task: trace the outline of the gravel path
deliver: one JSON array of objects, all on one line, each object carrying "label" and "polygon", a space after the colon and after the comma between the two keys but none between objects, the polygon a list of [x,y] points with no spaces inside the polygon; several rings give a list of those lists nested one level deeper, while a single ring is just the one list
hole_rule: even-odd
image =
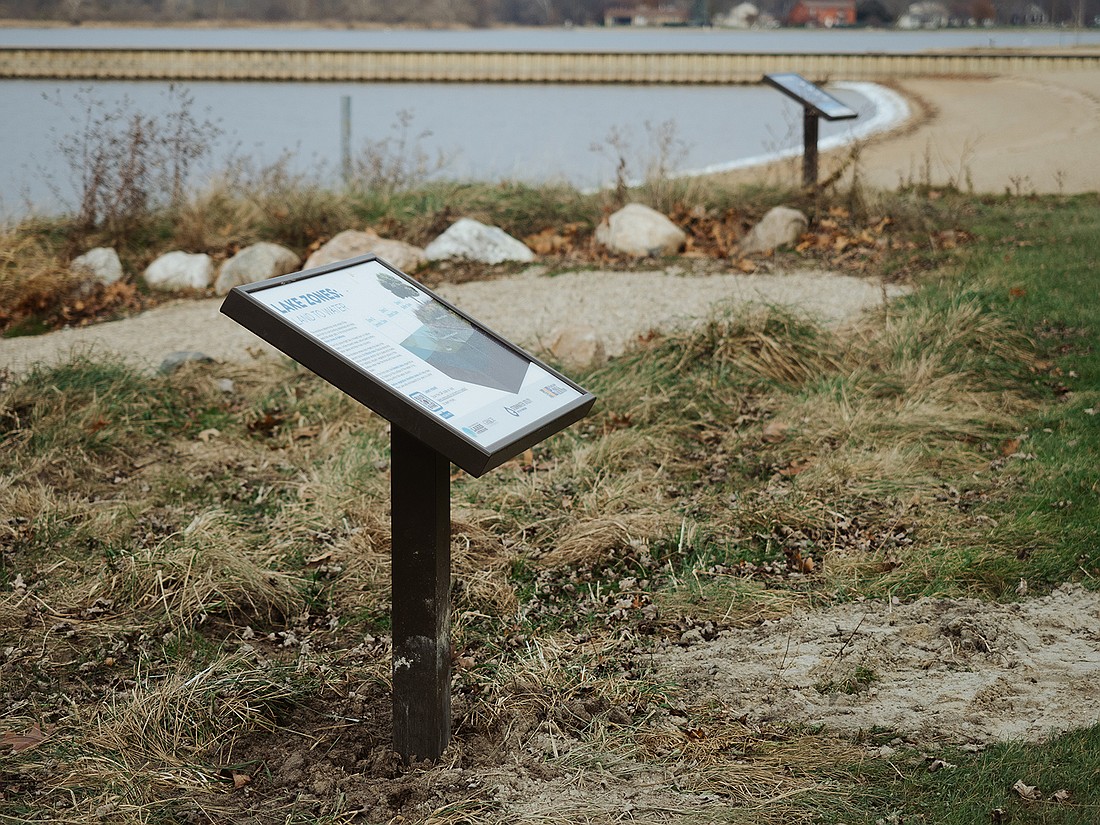
[{"label": "gravel path", "polygon": [[[700,276],[661,272],[617,272],[589,271],[547,276],[536,267],[522,274],[501,279],[442,286],[435,291],[500,334],[536,352],[559,326],[575,324],[589,325],[601,331],[609,354],[618,354],[640,334],[655,328],[668,328],[705,318],[715,306],[727,302],[753,302],[791,307],[833,323],[902,293],[904,288],[882,285],[874,280],[821,272],[799,272],[771,275],[724,274]],[[251,333],[220,314],[221,299],[174,301],[125,320],[63,330],[40,336],[0,340],[0,368],[17,374],[37,363],[53,364],[77,354],[117,354],[142,368],[155,369],[170,352],[199,351],[219,361],[244,361],[273,354],[273,349]]]}]

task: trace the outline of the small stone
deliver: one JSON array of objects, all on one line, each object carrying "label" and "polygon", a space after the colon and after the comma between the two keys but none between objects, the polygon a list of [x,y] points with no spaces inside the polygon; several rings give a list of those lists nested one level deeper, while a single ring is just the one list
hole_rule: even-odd
[{"label": "small stone", "polygon": [[143,277],[147,285],[152,289],[163,291],[192,290],[206,290],[214,279],[214,264],[210,256],[202,253],[188,253],[180,251],[172,251],[158,257],[145,270]]},{"label": "small stone", "polygon": [[110,247],[96,247],[74,259],[70,266],[70,272],[84,279],[78,290],[83,294],[87,294],[97,285],[109,286],[121,280],[124,274],[120,260],[116,250]]},{"label": "small stone", "polygon": [[797,242],[808,226],[808,217],[798,210],[787,207],[780,206],[772,209],[751,229],[740,244],[740,254],[750,254],[771,251]]},{"label": "small stone", "polygon": [[224,295],[237,286],[278,277],[298,270],[301,264],[301,258],[291,250],[278,244],[267,242],[260,242],[244,248],[223,263],[213,288],[217,295]]},{"label": "small stone", "polygon": [[414,272],[427,263],[427,258],[423,249],[399,240],[383,238],[373,231],[346,230],[335,236],[308,257],[303,268],[310,269],[370,254],[374,254],[387,263],[404,272]]},{"label": "small stone", "polygon": [[548,348],[549,352],[563,364],[578,367],[586,367],[603,364],[607,359],[606,346],[596,329],[586,325],[575,325],[556,329],[551,336]]},{"label": "small stone", "polygon": [[607,218],[596,228],[596,240],[613,251],[637,257],[662,257],[676,254],[685,244],[687,235],[665,215],[643,204],[631,202]]},{"label": "small stone", "polygon": [[186,364],[193,363],[213,363],[214,359],[204,353],[195,351],[180,351],[171,353],[163,359],[158,368],[158,372],[162,374],[171,374]]},{"label": "small stone", "polygon": [[424,249],[428,260],[440,260],[450,258],[460,258],[490,264],[496,264],[510,261],[531,262],[536,257],[530,248],[498,227],[486,225],[470,218],[462,218],[453,224]]}]

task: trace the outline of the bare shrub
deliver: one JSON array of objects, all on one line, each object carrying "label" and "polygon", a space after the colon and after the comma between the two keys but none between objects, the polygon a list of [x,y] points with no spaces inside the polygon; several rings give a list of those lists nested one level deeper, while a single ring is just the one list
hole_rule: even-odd
[{"label": "bare shrub", "polygon": [[407,191],[423,183],[432,176],[446,168],[450,160],[441,150],[432,155],[424,147],[424,141],[433,134],[428,130],[414,132],[413,127],[414,114],[409,110],[401,110],[396,115],[396,121],[391,126],[389,135],[381,139],[366,142],[358,157],[353,161],[353,179],[346,182],[352,189],[387,196]]},{"label": "bare shrub", "polygon": [[[163,115],[149,114],[138,109],[128,96],[111,104],[96,96],[91,88],[82,88],[77,95],[78,114],[72,117],[72,131],[58,139],[57,148],[69,168],[76,197],[75,213],[79,226],[86,230],[101,228],[116,236],[125,236],[153,207],[180,204],[190,174],[195,164],[207,154],[211,143],[221,135],[221,129],[209,119],[201,119],[195,114],[193,96],[183,88],[172,83],[164,93]],[[59,95],[52,101],[59,106],[66,106]],[[54,184],[60,198],[64,187]]]},{"label": "bare shrub", "polygon": [[601,143],[592,143],[590,150],[611,159],[615,164],[615,178],[613,190],[614,203],[620,206],[626,203],[629,189],[644,188],[651,207],[668,212],[682,187],[682,181],[678,176],[677,169],[685,160],[689,146],[679,137],[675,121],[667,120],[657,123],[648,120],[643,123],[643,138],[640,145],[636,145],[631,130],[613,126]]}]

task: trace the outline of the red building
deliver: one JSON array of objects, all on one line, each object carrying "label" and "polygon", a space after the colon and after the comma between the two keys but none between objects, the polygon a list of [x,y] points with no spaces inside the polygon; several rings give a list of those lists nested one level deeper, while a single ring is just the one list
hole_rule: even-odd
[{"label": "red building", "polygon": [[787,17],[787,25],[792,26],[822,27],[847,26],[854,25],[856,21],[855,0],[798,0]]}]

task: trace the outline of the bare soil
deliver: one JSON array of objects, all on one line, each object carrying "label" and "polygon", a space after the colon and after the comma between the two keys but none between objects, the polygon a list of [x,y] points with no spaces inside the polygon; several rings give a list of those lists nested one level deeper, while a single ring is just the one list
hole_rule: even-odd
[{"label": "bare soil", "polygon": [[914,742],[962,745],[1018,740],[1035,741],[1052,734],[1095,725],[1100,719],[1100,594],[1068,584],[1047,596],[1008,604],[991,604],[974,600],[925,599],[909,604],[859,602],[796,615],[746,630],[732,630],[707,643],[669,649],[654,656],[653,667],[694,693],[721,698],[731,713],[759,722],[777,721],[814,725],[849,734],[888,728]]}]

